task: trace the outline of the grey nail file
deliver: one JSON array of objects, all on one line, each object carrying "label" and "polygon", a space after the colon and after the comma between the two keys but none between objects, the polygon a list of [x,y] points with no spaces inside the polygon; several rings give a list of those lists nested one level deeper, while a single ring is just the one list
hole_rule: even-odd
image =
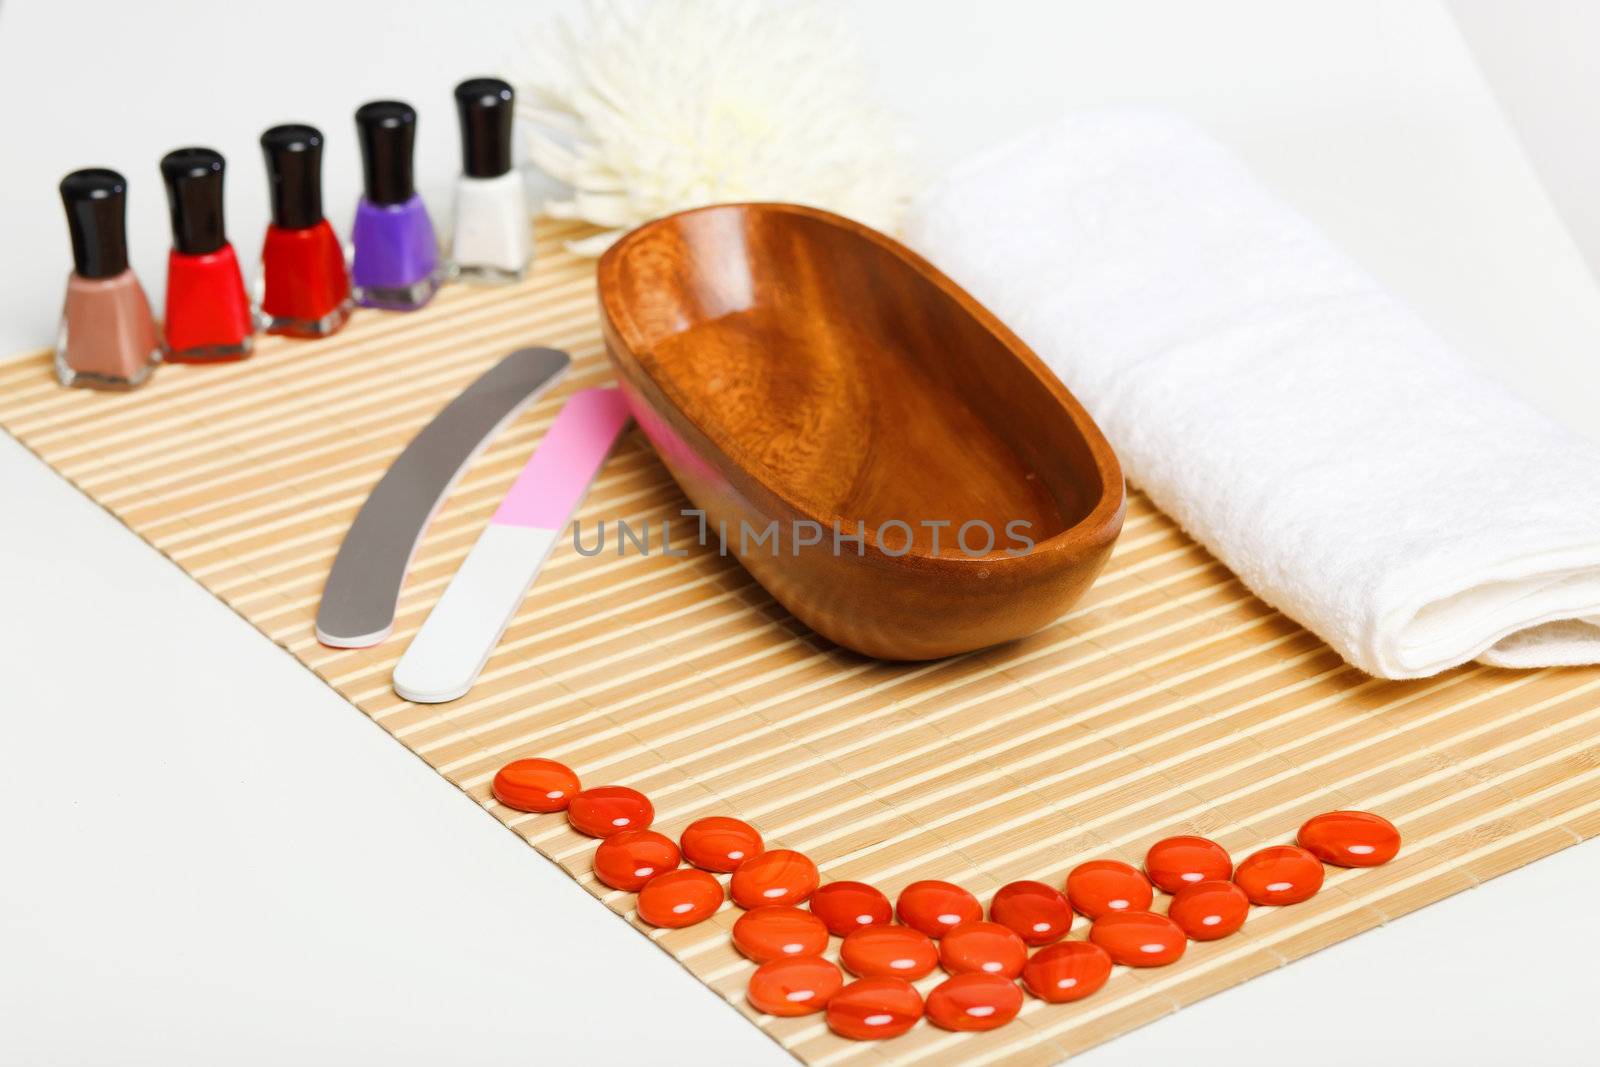
[{"label": "grey nail file", "polygon": [[347,532],[325,584],[316,622],[316,638],[327,646],[351,648],[368,647],[385,640],[392,628],[399,595],[416,547],[441,502],[466,467],[499,430],[548,387],[558,381],[570,365],[570,357],[560,350],[534,347],[512,352],[453,399],[406,447],[373,490]]}]

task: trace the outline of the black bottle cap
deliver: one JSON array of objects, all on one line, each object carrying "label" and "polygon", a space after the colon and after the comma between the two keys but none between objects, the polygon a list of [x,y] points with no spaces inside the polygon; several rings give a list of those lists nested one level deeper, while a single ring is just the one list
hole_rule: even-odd
[{"label": "black bottle cap", "polygon": [[271,127],[261,135],[260,142],[265,157],[270,193],[273,224],[282,229],[296,230],[312,227],[323,220],[320,170],[323,140],[321,132],[310,125],[291,124]]},{"label": "black bottle cap", "polygon": [[218,251],[226,242],[223,214],[223,180],[225,163],[220,153],[206,148],[191,147],[174,150],[162,158],[160,168],[166,184],[175,250],[182,254],[203,255]]},{"label": "black bottle cap", "polygon": [[396,101],[377,101],[362,105],[355,114],[363,162],[365,198],[375,204],[403,204],[414,195],[413,153],[417,116],[412,106]]},{"label": "black bottle cap", "polygon": [[511,171],[511,143],[514,103],[514,91],[507,82],[494,78],[474,78],[460,83],[455,90],[461,130],[464,174],[477,178],[494,178]]},{"label": "black bottle cap", "polygon": [[126,181],[118,172],[101,167],[74,171],[63,178],[59,188],[67,216],[72,246],[75,273],[84,278],[93,279],[115,277],[128,268],[125,222]]}]

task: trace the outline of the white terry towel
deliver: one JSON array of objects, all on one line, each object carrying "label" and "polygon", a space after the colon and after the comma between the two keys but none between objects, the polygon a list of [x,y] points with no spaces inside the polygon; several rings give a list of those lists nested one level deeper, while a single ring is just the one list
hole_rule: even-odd
[{"label": "white terry towel", "polygon": [[1269,603],[1308,627],[1361,669],[1386,678],[1423,677],[1470,660],[1514,668],[1600,662],[1600,447],[1563,428],[1470,369],[1429,328],[1258,182],[1232,155],[1183,119],[1156,111],[1117,109],[1078,114],[968,161],[918,200],[907,224],[908,241],[1010,325],[1057,373],[1103,428],[1134,483]]}]

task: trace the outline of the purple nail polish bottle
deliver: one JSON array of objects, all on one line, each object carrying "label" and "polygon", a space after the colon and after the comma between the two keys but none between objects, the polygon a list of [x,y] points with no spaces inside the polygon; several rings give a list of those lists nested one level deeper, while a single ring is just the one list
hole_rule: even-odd
[{"label": "purple nail polish bottle", "polygon": [[365,192],[358,205],[352,232],[354,255],[352,267],[353,296],[364,306],[411,311],[425,305],[437,290],[443,276],[437,239],[424,203],[414,189],[413,164],[416,112],[409,105],[394,101],[378,101],[363,105],[355,114],[363,162]]}]

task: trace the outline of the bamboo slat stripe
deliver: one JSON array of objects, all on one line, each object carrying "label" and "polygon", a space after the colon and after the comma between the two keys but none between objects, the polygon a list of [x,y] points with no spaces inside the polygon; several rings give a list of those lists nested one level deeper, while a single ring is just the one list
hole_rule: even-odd
[{"label": "bamboo slat stripe", "polygon": [[[220,487],[237,487],[242,475],[276,488],[275,475],[295,475],[305,472],[307,460],[316,460],[319,475],[371,468],[374,457],[362,452],[360,446],[382,442],[386,437],[399,436],[393,420],[411,409],[407,406],[385,406],[373,417],[360,420],[340,419],[337,432],[325,433],[322,438],[330,442],[326,447],[310,447],[306,438],[301,439],[302,450],[296,454],[275,456],[267,460],[253,456],[244,464],[229,458],[171,475],[163,486],[145,482],[145,489],[166,490],[146,493],[147,502],[165,505],[161,510],[171,514],[172,505],[182,506],[183,498],[174,496],[179,492],[195,496],[210,491],[213,498]],[[286,427],[277,425],[265,440],[270,444],[279,440]],[[531,439],[535,439],[542,427],[524,426],[521,430]],[[358,433],[356,427],[376,426],[371,433]],[[424,401],[415,409],[426,413],[430,410]],[[113,494],[107,494],[108,502],[121,503]],[[588,384],[604,380],[598,372]],[[460,375],[448,375],[441,380],[455,380]],[[208,478],[201,475],[218,472]],[[117,475],[123,477],[125,467]]]},{"label": "bamboo slat stripe", "polygon": [[[541,640],[553,632],[545,627],[539,627],[538,631],[529,637],[521,638],[510,638],[500,644],[501,653],[508,651],[521,651],[531,645],[537,640]],[[590,571],[574,571],[573,576],[563,579],[557,578],[548,585],[542,584],[545,577],[541,577],[541,589],[558,589],[560,585],[578,581]],[[339,685],[352,685],[357,678],[364,677],[371,672],[363,672],[356,675],[342,675],[338,679]],[[418,585],[418,589],[427,589],[427,587],[442,587],[448,579],[448,575],[432,582],[425,584]],[[486,673],[485,678],[501,677],[509,673],[511,669],[490,669],[490,673]],[[527,619],[538,619],[540,612],[536,611],[529,616],[519,616],[517,620],[521,622]],[[560,572],[560,562],[547,568],[547,574]],[[722,574],[731,571],[737,574],[745,574],[742,569],[728,567],[723,569]],[[575,651],[578,646],[570,645],[564,645],[565,651]],[[570,625],[569,630],[586,623],[586,621],[580,621]],[[1186,572],[1190,573],[1207,565],[1201,565]],[[1150,590],[1133,590],[1137,593],[1148,592]],[[548,608],[543,612],[555,611],[555,608]],[[638,605],[636,600],[630,608]]]},{"label": "bamboo slat stripe", "polygon": [[[536,629],[538,635],[552,636],[561,631],[593,624],[591,620],[581,617],[567,627],[551,627],[541,624],[546,617],[570,614],[570,606],[559,602],[518,617],[517,630]],[[741,569],[729,565],[709,571],[699,578],[678,580],[682,583],[666,591],[681,593],[696,585],[721,580],[738,580],[742,589],[751,588],[754,584]],[[707,570],[704,565],[687,564],[680,567],[654,573],[646,572],[608,584],[608,591],[622,592],[660,580],[664,576],[672,578],[677,570]],[[368,665],[361,670],[330,679],[342,688],[381,673],[381,667]],[[400,615],[397,620],[397,635],[410,635],[420,623],[423,611],[414,610]],[[512,636],[499,647],[501,653],[517,650],[531,643],[533,638]],[[408,593],[426,592],[433,588],[442,588],[443,582],[428,582],[409,588]],[[289,645],[292,650],[317,647],[314,638],[301,638]],[[558,578],[552,579],[550,589],[541,592],[553,591],[560,586],[576,584],[576,576],[564,581]],[[295,634],[304,629],[300,624],[305,616],[303,609],[293,620]],[[646,606],[657,598],[652,596],[634,600],[635,607]],[[331,662],[339,662],[338,657],[324,657]]]},{"label": "bamboo slat stripe", "polygon": [[[938,800],[941,795],[952,795],[959,790],[981,789],[1002,780],[1005,774],[994,771],[981,779],[973,779],[973,781],[964,781],[955,789],[942,790],[942,793],[928,793],[928,797]],[[1108,777],[1102,780],[1096,789],[1085,789],[1082,793],[1074,792],[1074,800],[1086,800],[1097,793],[1108,792],[1129,779],[1128,773],[1120,777]],[[898,782],[899,789],[905,789],[911,785],[917,785],[935,776],[946,776],[946,771],[941,767]],[[1081,765],[1075,765],[1074,774],[1081,774],[1109,763],[1109,758],[1103,756],[1097,760],[1089,760]],[[868,873],[879,880],[894,877],[894,870],[873,867]],[[1007,825],[996,825],[991,829],[1000,830],[1010,829],[1016,825],[1026,825],[1030,816],[1025,814]],[[1046,838],[1030,838],[1028,849],[1037,849],[1057,842]],[[790,837],[785,839],[791,844],[805,849],[809,842],[802,838],[795,841],[792,835],[798,827],[788,826]],[[1080,833],[1094,825],[1093,822],[1082,822],[1082,824],[1075,824],[1072,833]],[[1031,789],[1014,789],[1007,793],[1012,797],[1032,793]],[[1060,806],[1045,798],[1040,798],[1040,806]],[[1107,845],[1115,845],[1115,841],[1106,838]],[[809,769],[812,763],[806,763],[802,769]],[[1163,800],[1161,794],[1151,800]],[[1169,813],[1187,816],[1191,813]],[[1169,794],[1180,790],[1168,790]],[[882,845],[883,841],[878,841],[878,845]]]},{"label": "bamboo slat stripe", "polygon": [[[436,409],[427,396],[416,396],[416,390],[430,382],[455,391],[467,383],[459,368],[448,368],[422,382],[411,381],[400,394],[406,402],[384,406],[364,419],[339,418],[358,408],[354,403],[335,410],[323,408],[293,423],[275,423],[262,427],[261,433],[236,440],[236,447],[260,446],[261,451],[250,451],[242,460],[238,454],[225,454],[213,459],[198,458],[189,467],[172,469],[164,448],[128,454],[115,453],[104,459],[94,454],[78,464],[63,465],[63,470],[93,492],[103,483],[108,483],[104,496],[109,503],[119,504],[136,489],[118,492],[113,484],[138,474],[137,491],[180,489],[191,491],[230,483],[240,469],[256,472],[263,461],[277,459],[282,467],[298,473],[309,469],[304,460],[347,455],[370,465],[381,458],[361,451],[359,446],[383,440],[385,436],[399,432],[406,424],[398,420],[418,412],[429,417]],[[297,453],[283,454],[282,441],[285,430],[307,425],[323,428],[320,437],[302,439]],[[519,331],[507,331],[506,348],[510,348],[527,335]],[[164,478],[146,475],[148,469],[166,466],[171,472]],[[384,398],[384,391],[363,394],[362,402]],[[137,465],[130,461],[141,454],[150,456],[146,463]],[[563,339],[560,335],[542,334],[554,345]],[[377,428],[365,433],[356,432],[369,426]],[[598,366],[591,373],[602,376]]]},{"label": "bamboo slat stripe", "polygon": [[[801,792],[786,792],[781,799],[742,807],[746,813],[769,824],[780,803],[791,805],[801,801],[810,801],[804,818],[775,825],[789,838],[802,829],[848,809],[848,802],[829,807],[820,799],[821,788],[813,786]],[[891,780],[898,789],[925,784],[929,787],[919,796],[919,803],[933,805],[956,792],[971,788],[972,783],[964,780],[938,789],[931,783],[934,778],[946,778],[985,757],[975,753],[968,753],[954,761],[941,763],[938,768],[925,770]],[[937,739],[920,747],[903,750],[895,748],[892,755],[854,771],[857,777],[889,769],[914,757],[941,749],[959,738],[941,734]],[[801,769],[810,770],[834,762],[838,757],[869,748],[877,748],[880,737],[907,732],[908,723],[895,727],[884,727],[874,731],[870,739],[859,740],[829,755],[827,759],[816,759]],[[1032,789],[1025,787],[1015,787],[994,795],[991,800],[1002,800]],[[797,848],[818,849],[824,841],[802,839],[794,843]],[[877,877],[888,879],[899,872],[892,870],[879,870]],[[747,791],[766,783],[759,779],[748,782]],[[663,788],[656,795],[671,795],[675,790]],[[1009,828],[1004,824],[997,824],[992,829],[999,832]],[[892,836],[879,841],[878,845],[894,843]],[[917,728],[932,724],[913,719]],[[1000,772],[991,772],[991,778],[1001,778]],[[666,811],[670,819],[675,810],[669,807]],[[817,746],[814,742],[807,750],[816,752]],[[785,767],[785,774],[793,772]]]},{"label": "bamboo slat stripe", "polygon": [[[271,522],[250,522],[253,516],[249,513],[225,516],[210,523],[202,523],[187,519],[178,520],[182,523],[181,532],[170,536],[169,542],[174,551],[186,550],[193,552],[211,551],[238,543],[242,539],[281,529],[298,521],[319,517],[344,504],[348,494],[316,511],[308,512],[304,511],[283,515]],[[222,531],[232,531],[228,535],[204,540],[204,535],[217,533]],[[386,409],[389,418],[407,413],[390,408]],[[323,454],[314,452],[309,457],[312,462],[321,459]],[[280,507],[267,510],[276,513],[284,510]],[[593,384],[580,380],[573,385]]]},{"label": "bamboo slat stripe", "polygon": [[[454,534],[472,533],[481,526],[551,420],[547,417],[504,433],[483,454],[468,474],[461,479],[434,528]],[[623,485],[634,495],[646,496],[650,490],[663,491],[654,462],[642,446],[624,445],[594,486],[600,491]],[[332,487],[321,482],[309,488],[321,494],[343,489],[342,500],[357,492],[363,496],[383,473],[381,469],[371,469],[370,462],[361,479]],[[605,379],[598,375],[583,375],[573,380],[573,388],[603,383]],[[208,495],[197,507],[213,508],[215,497]],[[245,489],[239,498],[243,503],[259,494]],[[345,464],[326,466],[325,471],[343,471]],[[202,545],[196,551],[206,551],[214,545]]]},{"label": "bamboo slat stripe", "polygon": [[303,488],[298,491],[306,494],[305,506],[298,509],[286,508],[282,502],[236,515],[226,515],[208,522],[181,522],[180,526],[161,540],[162,545],[177,554],[208,553],[313,520],[339,514],[346,508],[349,496],[358,491],[371,489],[371,480],[354,480],[347,485],[345,493],[329,500],[326,494],[315,495]]},{"label": "bamboo slat stripe", "polygon": [[[324,570],[331,564],[331,554],[302,580],[280,590],[230,598],[237,609],[245,610],[257,601],[272,598],[272,604],[263,604],[260,618],[266,628],[270,627],[272,619],[282,614],[292,614],[297,624],[306,609],[313,609],[320,597]],[[541,592],[546,594],[593,576],[603,564],[597,565],[593,572],[574,564],[574,557],[560,557],[548,566],[544,576],[549,583],[541,585]],[[451,576],[451,571],[441,569],[433,578],[407,583],[412,594],[441,592]],[[539,626],[537,637],[548,638],[588,625],[588,621],[581,619],[564,627]],[[533,636],[518,640],[505,640],[499,647],[501,654],[523,648],[535,641]],[[669,589],[633,603],[636,608],[670,595],[674,590]],[[713,572],[692,580],[678,591],[715,579],[719,572]],[[359,677],[376,673],[376,668],[370,668],[355,675],[340,678],[341,684],[351,684]],[[523,623],[534,621],[556,609],[546,608],[523,616]],[[219,583],[218,594],[229,597],[233,587]],[[652,576],[642,575],[629,581],[633,584],[649,581]],[[471,539],[462,538],[460,548],[464,552],[470,547]],[[724,572],[743,574],[742,570],[729,567]],[[617,566],[625,566],[625,561],[618,559]]]},{"label": "bamboo slat stripe", "polygon": [[[819,737],[805,748],[810,752],[817,752],[821,747],[824,737]],[[669,797],[678,790],[665,788],[657,790],[659,797]],[[737,717],[736,712],[731,715],[723,715],[722,721],[730,721]],[[763,783],[759,781],[749,782],[752,789]],[[804,794],[796,792],[788,794],[790,798],[799,797]],[[756,811],[747,811],[747,814],[761,814]],[[634,723],[636,729],[644,723]],[[698,749],[704,749],[703,745],[698,745]],[[768,729],[763,726],[762,731]],[[878,717],[876,712],[873,718]]]},{"label": "bamboo slat stripe", "polygon": [[[794,835],[803,827],[849,807],[847,802],[830,809],[818,801],[807,809],[809,817],[798,822],[781,822],[771,810],[774,805],[753,804],[740,806],[746,815],[762,820],[796,847],[811,848],[822,843],[803,839],[795,840]],[[807,747],[807,752],[818,753],[812,759],[800,765],[798,770],[809,770],[815,768],[836,769],[836,761],[840,756],[866,747],[859,743],[845,746],[843,751],[819,753],[820,743],[814,743]],[[784,801],[789,804],[815,797],[817,791],[814,788],[785,794]],[[903,788],[910,784],[917,784],[934,776],[934,772],[924,772],[924,775],[892,781],[898,787]],[[941,764],[940,776],[947,777],[964,767],[971,756],[957,764]],[[858,776],[894,765],[894,760],[856,771]],[[795,773],[797,767],[788,766],[770,776],[770,780]],[[662,810],[668,820],[680,812],[673,806],[667,805]],[[761,781],[749,782],[743,792],[751,791],[765,783]],[[666,796],[678,791],[664,788],[656,791],[653,795]],[[874,824],[870,821],[862,823],[862,828],[871,828]],[[876,842],[881,845],[892,842],[892,837]],[[943,746],[937,745],[921,750],[927,752]],[[879,872],[880,876],[893,872]],[[994,799],[1003,799],[1005,794]],[[906,756],[916,755],[914,751]]]},{"label": "bamboo slat stripe", "polygon": [[[1207,596],[1209,590],[1187,595],[1175,604],[1161,604],[1151,608],[1137,616],[1087,632],[1086,637],[1097,637],[1109,633],[1131,621],[1143,621],[1159,615],[1168,615],[1177,613],[1184,603]],[[617,676],[608,676],[586,689],[567,691],[567,698],[579,698],[599,693],[609,686],[640,676],[647,671],[660,669],[661,664],[653,663],[628,674]],[[470,729],[448,737],[443,741],[453,741],[480,733],[487,729],[499,726],[509,719],[514,720],[531,715],[542,709],[541,705],[521,707],[507,716],[498,717],[476,725]],[[476,705],[469,701],[460,701],[455,714],[442,716],[443,721],[449,721],[471,712]],[[575,676],[578,671],[591,669],[589,663],[550,678],[551,682],[559,682],[566,678]],[[641,724],[660,720],[659,716],[655,718],[634,718],[634,723]],[[1172,624],[1174,626],[1187,625],[1194,620],[1186,618]],[[678,709],[675,707],[662,711],[661,716],[668,715]],[[926,670],[930,672],[939,669],[938,665],[930,665]],[[706,650],[696,649],[691,655],[702,655]],[[667,661],[668,666],[681,661],[681,659]],[[719,669],[725,669],[733,664],[720,664]],[[450,770],[456,769],[452,764],[443,769]],[[1242,603],[1242,598],[1229,603]],[[489,750],[490,755],[496,754],[496,750]],[[1014,687],[1021,682],[1011,682]],[[922,675],[912,674],[913,679]],[[1096,653],[1097,657],[1108,653]],[[763,678],[762,683],[771,680]],[[520,691],[515,695],[524,695]],[[762,710],[758,706],[753,710]]]},{"label": "bamboo slat stripe", "polygon": [[[992,772],[978,780],[964,781],[957,787],[925,794],[927,800],[939,800],[941,796],[953,794],[957,789],[966,790],[986,785],[1003,776],[998,772]],[[784,826],[790,837],[785,839],[790,845],[804,849],[810,847],[810,843],[803,839],[796,841],[791,838],[798,826],[808,825],[827,812],[813,812],[813,818],[801,824]],[[898,783],[900,788],[915,785],[937,776],[947,776],[942,765],[940,769],[929,771]],[[1099,792],[1106,792],[1125,779],[1110,779],[1095,790],[1074,794],[1075,800],[1084,800]],[[1074,773],[1079,773],[1109,761],[1107,756],[1074,765]],[[877,868],[872,871],[874,877],[881,880],[891,880],[900,872],[889,869]],[[1074,827],[1074,833],[1091,828],[1095,823],[1082,823]],[[1012,825],[1022,825],[1026,823],[1028,816],[1023,816],[1013,821]],[[1055,844],[1047,839],[1043,842],[1030,842],[1029,848],[1035,848],[1042,844]],[[1002,831],[1011,827],[1007,825],[998,825],[990,828],[995,831]],[[1032,790],[1018,789],[1012,791],[1011,795],[1019,795]],[[1187,817],[1192,813],[1176,812],[1179,817]],[[809,769],[812,764],[805,764],[801,769]],[[993,799],[1005,799],[1004,793]],[[1116,841],[1107,841],[1108,844],[1115,845]]]},{"label": "bamboo slat stripe", "polygon": [[[460,380],[464,368],[476,365],[463,351],[484,343],[514,347],[531,325],[542,327],[545,336],[562,339],[578,334],[585,309],[576,304],[559,317],[544,315],[520,315],[507,320],[495,319],[475,329],[453,331],[434,348],[407,351],[407,362],[379,376],[352,373],[344,362],[327,371],[325,363],[313,363],[308,356],[302,364],[302,374],[349,378],[337,391],[320,392],[297,411],[266,415],[257,414],[252,395],[246,394],[211,401],[207,412],[214,418],[225,418],[236,412],[251,412],[253,417],[241,417],[233,436],[238,445],[271,444],[284,430],[326,425],[328,416],[360,411],[373,402],[398,398],[427,405],[426,389],[442,387]],[[158,464],[171,447],[206,439],[206,431],[179,417],[129,420],[121,432],[112,432],[62,457],[69,462],[80,456],[113,455],[120,470],[142,472]],[[196,376],[214,368],[174,367],[159,372],[181,378]],[[316,387],[308,382],[293,382],[294,393],[301,394]],[[251,383],[264,390],[283,386],[279,382]]]},{"label": "bamboo slat stripe", "polygon": [[[742,731],[737,738],[708,745],[700,745],[697,749],[699,758],[703,759],[733,745],[746,743],[753,738],[764,735],[772,730],[773,726],[765,726],[753,731]],[[487,785],[498,765],[488,766],[474,774],[462,774],[457,783],[466,788]],[[760,756],[752,756],[736,763],[720,765],[715,768],[718,774],[741,769],[759,760]],[[622,760],[609,755],[593,766],[602,771]],[[746,779],[746,785],[752,787],[762,784],[764,780]],[[816,735],[811,747],[821,740],[822,735]],[[521,821],[528,817],[519,815],[512,822]],[[828,708],[820,706],[817,710],[819,714]],[[1130,596],[1142,591],[1136,590],[1124,596]],[[862,720],[851,720],[858,725]]]},{"label": "bamboo slat stripe", "polygon": [[[1474,665],[1418,682],[1369,679],[1266,605],[1136,492],[1106,573],[1082,601],[1046,631],[1004,648],[928,664],[882,664],[839,652],[788,616],[734,561],[673,531],[681,556],[578,552],[562,543],[469,697],[433,708],[402,702],[387,685],[394,664],[571,389],[609,380],[596,319],[592,264],[564,250],[584,227],[550,222],[537,231],[539,266],[527,282],[504,289],[447,288],[428,309],[408,316],[361,312],[338,338],[305,344],[264,338],[254,359],[226,368],[162,368],[149,388],[117,397],[56,388],[42,354],[0,363],[0,424],[649,937],[798,1057],[810,1063],[1049,1064],[1193,1001],[1600,831],[1600,669],[1507,672]],[[671,932],[639,925],[631,896],[600,885],[587,866],[593,845],[558,818],[513,812],[492,801],[488,781],[504,760],[534,753],[569,759],[589,782],[622,781],[649,792],[666,833],[705,813],[733,813],[754,821],[771,842],[806,849],[829,876],[874,881],[891,894],[916,877],[949,877],[984,896],[1015,877],[1057,878],[1091,854],[1138,860],[1148,843],[1171,832],[1208,833],[1237,853],[1290,838],[1305,816],[1336,807],[1371,807],[1391,815],[1406,834],[1406,851],[1384,869],[1332,872],[1323,893],[1294,909],[1255,909],[1240,935],[1192,948],[1176,966],[1139,974],[1119,967],[1105,990],[1074,1006],[1028,1001],[1018,1021],[990,1034],[949,1034],[926,1027],[879,1046],[837,1040],[816,1017],[781,1020],[755,1014],[742,999],[750,964],[730,948],[731,904],[701,926]],[[345,527],[396,453],[446,401],[511,347],[562,346],[575,357],[570,377],[493,441],[446,500],[416,555],[389,642],[369,651],[322,648],[310,631],[322,584]],[[686,503],[637,432],[620,445],[579,513],[588,541],[600,519],[657,529]]]},{"label": "bamboo slat stripe", "polygon": [[[487,493],[478,493],[483,499],[475,504],[468,499],[482,482],[476,479],[462,489],[463,497],[453,496],[430,528],[430,534],[448,535],[481,528],[497,501]],[[283,553],[287,549],[309,549],[324,542],[329,545],[327,559],[331,560],[343,533],[338,530],[329,530],[319,523],[301,534],[268,540],[261,548],[246,552],[235,551],[228,559],[255,562]],[[216,552],[220,544],[213,542],[189,550],[183,554],[192,560]],[[225,568],[216,564],[196,564],[190,571],[200,577],[210,577]],[[614,484],[628,473],[625,463],[619,471],[608,474],[601,484],[602,488]],[[382,470],[372,470],[370,482],[375,483],[382,474]],[[439,547],[430,539],[426,545],[434,551]],[[580,379],[572,383],[575,388],[586,383]],[[268,569],[264,574],[280,573]],[[476,516],[477,526],[472,525]]]},{"label": "bamboo slat stripe", "polygon": [[[1207,592],[1203,591],[1180,599],[1175,603],[1151,609],[1140,618],[1127,618],[1091,632],[1087,637],[1098,637],[1115,629],[1126,627],[1129,623],[1144,621],[1156,614],[1171,614],[1178,609],[1187,601],[1205,596]],[[543,709],[539,704],[533,707],[518,705],[516,709],[494,719],[483,726],[455,735],[452,739],[457,740],[477,734],[488,728],[497,727],[528,717]],[[925,674],[941,669],[939,664],[922,667],[904,668],[901,673],[889,675],[889,684],[907,685]],[[445,720],[457,718],[486,702],[466,700],[456,702],[459,706],[454,713],[446,713],[440,717]],[[761,697],[751,708],[755,711],[760,711],[784,698],[782,691]],[[1193,619],[1184,619],[1168,625],[1166,629],[1156,632],[1154,636],[1163,636],[1167,633],[1190,623]],[[600,690],[596,686],[577,693],[568,693],[569,698],[592,695]],[[1011,686],[1020,686],[1037,679],[1032,675],[1026,679],[1010,679],[1007,684]],[[1011,665],[1028,662],[1043,656],[1040,652],[1022,658]],[[494,755],[506,750],[508,746],[485,749],[487,755]],[[444,764],[441,769],[447,772],[457,769],[459,763]],[[1123,668],[1121,674],[1126,675],[1138,669],[1133,664]],[[1151,634],[1139,634],[1131,640],[1137,641],[1148,640]],[[959,674],[957,681],[949,683],[952,687],[962,681],[966,680],[966,674]],[[615,679],[606,679],[600,685],[614,684]],[[661,715],[671,714],[673,709],[670,705]],[[832,705],[822,705],[817,711],[828,710]],[[519,696],[527,694],[519,690],[509,695]],[[1242,598],[1229,603],[1237,604],[1245,602]],[[730,664],[719,664],[719,669],[726,669]],[[1115,652],[1126,646],[1118,646],[1110,651]],[[1106,653],[1093,653],[1094,659]],[[638,699],[644,700],[652,696],[647,694]],[[659,702],[659,694],[654,694],[655,702]],[[769,682],[771,678],[763,678],[761,682]],[[502,695],[497,694],[495,700],[500,700]],[[648,721],[635,718],[635,722]],[[636,671],[633,676],[638,676],[641,671]],[[1230,580],[1230,585],[1237,585]],[[523,689],[533,689],[529,686]]]}]

